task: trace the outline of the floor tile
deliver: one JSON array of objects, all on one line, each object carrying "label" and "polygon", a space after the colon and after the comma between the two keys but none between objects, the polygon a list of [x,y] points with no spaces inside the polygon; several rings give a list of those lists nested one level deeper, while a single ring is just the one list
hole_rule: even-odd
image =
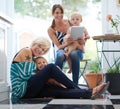
[{"label": "floor tile", "polygon": [[54,99],[47,104],[90,104],[103,105],[112,105],[112,102],[108,99],[109,100],[98,99],[94,100],[84,99]]},{"label": "floor tile", "polygon": [[28,99],[24,99],[13,102],[10,101],[12,100],[5,100],[1,102],[0,103],[0,109],[120,109],[120,95],[110,95],[107,99],[103,98],[105,99],[100,98],[95,100],[85,99],[60,99],[44,98],[40,98]]},{"label": "floor tile", "polygon": [[24,99],[20,100],[10,101],[9,99],[5,100],[2,102],[0,104],[11,104],[9,103],[14,104],[47,104],[48,103],[53,99],[49,98],[35,98],[33,99]]},{"label": "floor tile", "polygon": [[42,109],[113,109],[115,108],[111,105],[105,105],[107,106],[101,105],[54,105],[50,104],[46,106]]},{"label": "floor tile", "polygon": [[111,99],[111,102],[114,104],[120,104],[120,99]]},{"label": "floor tile", "polygon": [[34,99],[26,99],[20,100],[24,105],[24,103],[27,104],[47,104],[48,103],[53,99],[49,98],[51,99],[47,98],[38,98]]},{"label": "floor tile", "polygon": [[114,109],[120,109],[120,105],[114,105]]},{"label": "floor tile", "polygon": [[17,104],[11,105],[5,104],[7,105],[4,104],[2,105],[0,105],[0,109],[42,109],[47,105],[43,104]]},{"label": "floor tile", "polygon": [[120,99],[120,95],[110,95],[110,97],[108,98],[113,99]]}]

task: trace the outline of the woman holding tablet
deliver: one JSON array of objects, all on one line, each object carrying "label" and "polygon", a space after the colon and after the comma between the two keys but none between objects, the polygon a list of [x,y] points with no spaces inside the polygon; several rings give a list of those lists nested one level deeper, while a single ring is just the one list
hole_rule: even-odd
[{"label": "woman holding tablet", "polygon": [[[67,42],[65,43],[63,43],[63,39],[66,35],[69,28],[71,26],[68,20],[64,19],[63,20],[64,11],[62,6],[58,4],[54,4],[52,8],[52,12],[53,20],[51,25],[48,29],[48,34],[55,46],[54,46],[56,50],[55,63],[57,65],[62,69],[66,60],[66,58],[64,54],[65,54],[65,52],[64,48],[66,47],[73,42],[73,38],[71,37],[67,38]],[[70,54],[69,56],[71,60],[71,62],[72,76],[73,82],[77,85],[78,83],[79,76],[80,66],[80,60],[84,59],[83,58],[83,50],[76,49],[78,50],[73,50]]]}]

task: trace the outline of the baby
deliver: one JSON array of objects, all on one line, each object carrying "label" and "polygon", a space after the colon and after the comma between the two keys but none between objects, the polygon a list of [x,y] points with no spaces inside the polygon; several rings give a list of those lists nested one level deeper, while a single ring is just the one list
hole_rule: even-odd
[{"label": "baby", "polygon": [[[36,62],[37,69],[35,73],[36,73],[43,69],[48,63],[46,59],[44,57],[40,56],[41,57],[36,57],[34,61]],[[47,84],[56,85],[62,87],[66,88],[65,87],[65,86],[55,80],[56,79],[50,78],[47,83]]]},{"label": "baby", "polygon": [[[69,58],[69,54],[74,50],[79,49],[83,51],[84,53],[85,49],[85,44],[86,40],[90,38],[90,37],[85,27],[84,29],[84,33],[83,36],[84,34],[83,38],[81,38],[72,42],[70,45],[65,48],[66,53],[65,54],[66,57],[68,61],[68,66],[69,64],[70,70],[69,69],[68,73],[71,73],[71,60]],[[71,26],[80,26],[80,24],[82,21],[82,16],[78,13],[76,12],[71,15],[70,22]],[[66,36],[64,38],[64,44],[66,42],[68,37],[70,37],[71,28],[69,28],[69,29]]]}]

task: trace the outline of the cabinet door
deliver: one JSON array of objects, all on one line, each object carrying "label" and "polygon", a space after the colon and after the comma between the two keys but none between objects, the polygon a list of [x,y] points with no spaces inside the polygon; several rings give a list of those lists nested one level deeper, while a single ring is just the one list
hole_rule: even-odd
[{"label": "cabinet door", "polygon": [[0,24],[0,84],[6,83],[7,71],[7,62],[6,49],[6,38],[5,40],[6,36],[6,30],[7,30],[5,26],[5,25]]},{"label": "cabinet door", "polygon": [[9,98],[9,87],[7,83],[7,57],[6,53],[8,52],[6,52],[7,48],[6,43],[7,45],[6,41],[7,35],[7,25],[5,25],[5,24],[0,22],[0,102],[4,100]]}]

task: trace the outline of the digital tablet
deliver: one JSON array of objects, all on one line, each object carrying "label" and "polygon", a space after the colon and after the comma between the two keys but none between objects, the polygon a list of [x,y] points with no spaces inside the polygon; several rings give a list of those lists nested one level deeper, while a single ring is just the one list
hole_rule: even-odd
[{"label": "digital tablet", "polygon": [[73,26],[72,25],[71,30],[70,36],[75,40],[76,40],[83,37],[84,35],[84,27],[78,26]]}]

